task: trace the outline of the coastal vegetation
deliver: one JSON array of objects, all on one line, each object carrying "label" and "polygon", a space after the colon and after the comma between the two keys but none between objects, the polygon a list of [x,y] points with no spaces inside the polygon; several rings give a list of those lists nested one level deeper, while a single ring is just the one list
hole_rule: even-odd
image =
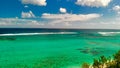
[{"label": "coastal vegetation", "polygon": [[114,53],[113,58],[102,56],[98,59],[94,59],[94,61],[92,65],[91,65],[87,63],[83,63],[82,68],[120,68],[120,50],[115,54]]}]

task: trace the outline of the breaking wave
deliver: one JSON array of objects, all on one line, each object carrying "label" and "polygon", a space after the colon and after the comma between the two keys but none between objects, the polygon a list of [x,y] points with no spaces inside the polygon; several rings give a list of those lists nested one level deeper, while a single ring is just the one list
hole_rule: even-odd
[{"label": "breaking wave", "polygon": [[29,35],[41,35],[54,34],[78,34],[75,32],[45,32],[43,33],[16,33],[12,34],[14,33],[4,34],[0,34],[0,36],[16,36]]},{"label": "breaking wave", "polygon": [[25,36],[30,35],[49,35],[62,34],[71,34],[84,35],[89,34],[87,35],[97,36],[95,35],[99,36],[97,35],[106,36],[120,36],[120,32],[96,32],[98,33],[94,32],[91,33],[87,32],[89,33],[85,33],[83,32],[84,33],[78,32],[36,32],[34,33],[10,33],[0,34],[0,36],[23,36],[27,35]]},{"label": "breaking wave", "polygon": [[111,36],[120,35],[120,32],[99,32],[97,33],[103,36]]}]

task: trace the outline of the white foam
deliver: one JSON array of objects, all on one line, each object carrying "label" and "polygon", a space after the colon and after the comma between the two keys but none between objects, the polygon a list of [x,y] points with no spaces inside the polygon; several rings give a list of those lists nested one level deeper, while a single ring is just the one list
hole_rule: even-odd
[{"label": "white foam", "polygon": [[19,33],[11,34],[13,33],[9,34],[0,34],[0,36],[14,36],[27,35],[40,35],[53,34],[76,34],[76,32],[45,32],[43,33]]},{"label": "white foam", "polygon": [[120,32],[97,32],[100,34],[104,36],[113,36],[119,34],[120,34]]}]

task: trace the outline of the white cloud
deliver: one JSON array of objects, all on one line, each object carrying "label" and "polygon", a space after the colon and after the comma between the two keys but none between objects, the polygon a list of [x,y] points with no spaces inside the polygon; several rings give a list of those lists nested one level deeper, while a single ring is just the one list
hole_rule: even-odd
[{"label": "white cloud", "polygon": [[[120,29],[120,19],[118,18],[119,19],[112,18],[114,19],[107,19],[101,20],[103,19],[98,18],[98,20],[94,19],[97,21],[90,20],[88,21],[84,21],[74,22],[73,20],[73,23],[61,21],[57,19],[56,21],[55,19],[52,21],[46,21],[48,19],[45,19],[45,21],[38,20],[23,19],[15,18],[0,18],[0,28],[7,28],[5,27],[9,28],[7,27],[15,28],[13,27],[18,28],[18,27],[21,28],[75,28],[80,29],[78,28],[89,29]],[[57,21],[61,23],[59,23],[55,24],[51,22],[57,22]]]},{"label": "white cloud", "polygon": [[20,1],[24,4],[31,4],[41,6],[46,6],[47,5],[46,0],[22,0]]},{"label": "white cloud", "polygon": [[23,19],[15,18],[0,18],[0,26],[5,25],[6,26],[15,25],[16,27],[19,26],[24,27],[22,26],[27,26],[31,27],[35,26],[39,27],[40,26],[49,27],[53,26],[51,27],[57,27],[52,25],[54,25],[58,24],[62,26],[60,27],[65,26],[71,26],[72,24],[71,23],[77,22],[81,22],[86,21],[97,18],[101,16],[100,14],[85,14],[87,15],[81,14],[76,15],[78,14],[66,14],[68,13],[64,14],[54,14],[44,13],[41,18],[45,20],[38,20],[37,18],[37,20],[34,18],[34,20],[28,19],[24,19],[25,18],[31,18],[32,16],[32,18],[35,17],[32,12],[30,11],[26,13],[24,12],[22,12],[22,17]]},{"label": "white cloud", "polygon": [[113,10],[118,11],[120,11],[120,6],[118,5],[117,5],[113,7]]},{"label": "white cloud", "polygon": [[28,8],[27,4],[26,6],[25,4],[24,8]]},{"label": "white cloud", "polygon": [[66,13],[68,11],[64,8],[61,8],[58,10],[62,13]]},{"label": "white cloud", "polygon": [[65,22],[69,22],[82,21],[87,21],[92,19],[97,18],[101,16],[100,14],[94,14],[96,13],[90,14],[77,14],[79,15],[75,14],[52,14],[44,13],[42,16],[42,18],[47,19],[56,20],[60,20]]},{"label": "white cloud", "polygon": [[5,27],[3,26],[10,27],[36,27],[37,25],[37,27],[45,25],[43,24],[45,23],[35,20],[26,19],[12,18],[0,18],[0,27]]},{"label": "white cloud", "polygon": [[116,13],[120,15],[120,6],[118,5],[114,6],[112,9],[116,12],[118,12]]},{"label": "white cloud", "polygon": [[96,13],[90,14],[77,14],[79,15],[75,14],[66,14],[68,13],[64,14],[54,14],[44,13],[41,18],[42,18],[49,21],[49,23],[47,24],[53,25],[53,26],[57,24],[62,25],[60,24],[64,24],[64,26],[69,26],[72,24],[70,23],[79,22],[83,22],[88,21],[93,19],[98,18],[102,15],[98,14],[94,14]]},{"label": "white cloud", "polygon": [[77,0],[76,4],[79,5],[85,6],[96,7],[104,7],[108,6],[108,4],[112,1],[110,0]]},{"label": "white cloud", "polygon": [[35,18],[36,16],[31,12],[33,11],[28,11],[30,12],[22,12],[21,15],[22,18]]}]

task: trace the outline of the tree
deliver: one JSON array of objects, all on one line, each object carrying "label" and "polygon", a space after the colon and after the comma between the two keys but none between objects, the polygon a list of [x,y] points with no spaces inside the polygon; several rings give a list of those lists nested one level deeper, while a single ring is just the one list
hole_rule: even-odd
[{"label": "tree", "polygon": [[82,68],[89,68],[90,64],[86,63],[83,63],[82,66]]},{"label": "tree", "polygon": [[119,51],[114,55],[114,59],[116,63],[116,68],[120,68],[120,51]]},{"label": "tree", "polygon": [[[92,66],[94,67],[92,68],[120,68],[120,50],[115,54],[114,54],[112,62],[110,59],[112,58],[106,58],[105,56],[101,56],[98,60],[96,59],[94,59],[94,62]],[[108,61],[108,62],[107,63],[107,61]]]},{"label": "tree", "polygon": [[105,56],[101,56],[99,61],[104,64],[105,63],[107,62],[107,58]]},{"label": "tree", "polygon": [[100,68],[101,63],[98,61],[100,60],[94,59],[93,67],[96,68]]},{"label": "tree", "polygon": [[99,61],[101,64],[102,68],[103,68],[107,61],[107,58],[105,56],[101,56],[99,60]]}]

